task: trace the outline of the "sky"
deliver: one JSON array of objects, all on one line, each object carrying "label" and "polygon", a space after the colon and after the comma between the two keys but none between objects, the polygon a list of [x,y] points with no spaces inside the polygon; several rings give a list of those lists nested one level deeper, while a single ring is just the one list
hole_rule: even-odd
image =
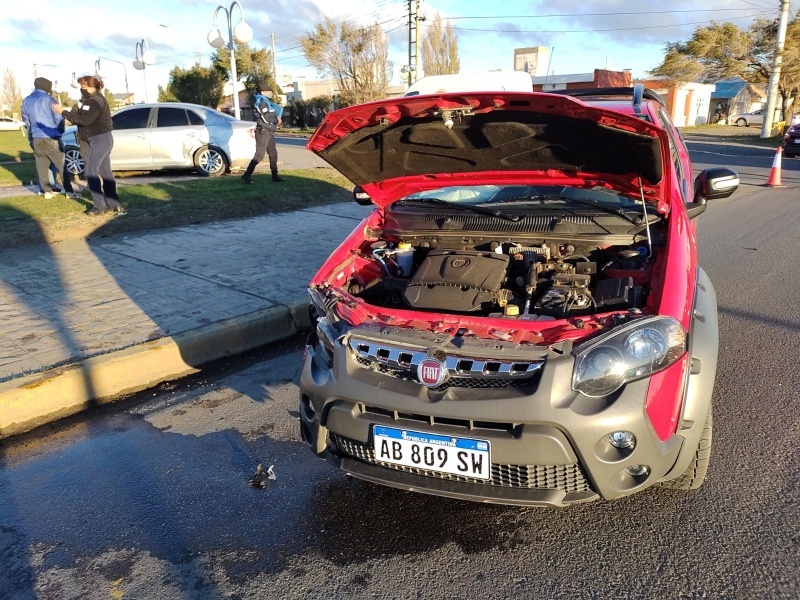
[{"label": "sky", "polygon": [[[68,87],[74,75],[94,73],[98,64],[107,88],[115,94],[129,90],[140,101],[157,101],[158,86],[166,87],[172,67],[190,68],[199,52],[202,64],[208,66],[213,50],[205,40],[216,16],[217,24],[227,42],[228,12],[234,27],[243,16],[254,32],[250,47],[271,49],[274,43],[278,80],[323,79],[305,60],[298,40],[327,16],[337,23],[379,24],[389,38],[393,85],[402,83],[401,68],[408,64],[408,0],[240,0],[238,4],[220,4],[214,0],[137,0],[133,2],[86,0],[73,4],[52,0],[27,0],[6,13],[0,24],[0,71],[12,69],[23,96],[31,92],[35,74],[55,81],[55,88],[77,97],[77,91]],[[513,70],[515,48],[542,46],[549,48],[549,74],[591,73],[595,68],[631,69],[637,79],[662,62],[665,43],[688,40],[696,28],[715,22],[729,21],[745,29],[756,17],[778,18],[781,0],[639,0],[635,2],[624,0],[502,0],[420,0],[420,15],[427,18],[419,24],[421,37],[437,12],[451,23],[458,40],[461,71]],[[148,48],[156,63],[138,71],[131,63]]]}]

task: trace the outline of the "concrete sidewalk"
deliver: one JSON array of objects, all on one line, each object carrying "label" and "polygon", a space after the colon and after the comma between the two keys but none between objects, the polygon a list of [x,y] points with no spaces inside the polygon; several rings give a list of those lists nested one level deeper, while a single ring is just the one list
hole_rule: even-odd
[{"label": "concrete sidewalk", "polygon": [[83,240],[0,251],[0,438],[27,431],[39,425],[192,372],[205,363],[291,336],[307,324],[307,283],[325,259],[368,212],[369,208],[346,203],[287,213],[87,241]]}]

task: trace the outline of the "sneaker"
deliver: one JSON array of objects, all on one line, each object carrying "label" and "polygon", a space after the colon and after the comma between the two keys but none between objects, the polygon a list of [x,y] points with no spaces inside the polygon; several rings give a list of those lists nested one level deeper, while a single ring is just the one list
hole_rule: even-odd
[{"label": "sneaker", "polygon": [[86,212],[87,216],[98,216],[103,214],[107,211],[103,209],[93,208]]},{"label": "sneaker", "polygon": [[275,182],[283,182],[284,180],[284,179],[280,177],[277,173],[273,173],[272,176],[272,181]]},{"label": "sneaker", "polygon": [[122,207],[121,206],[114,209],[110,209],[112,213],[113,212],[118,216],[123,216],[127,215],[127,211]]},{"label": "sneaker", "polygon": [[67,192],[64,194],[66,198],[75,200],[76,199],[81,199],[82,197],[79,193],[73,192]]},{"label": "sneaker", "polygon": [[251,176],[245,174],[245,175],[242,176],[241,179],[245,184],[252,184],[253,182]]},{"label": "sneaker", "polygon": [[54,193],[52,192],[45,192],[43,195],[45,200],[49,200],[54,198]]},{"label": "sneaker", "polygon": [[57,186],[53,186],[52,191],[54,193],[58,194],[62,192],[61,188],[60,188]]}]

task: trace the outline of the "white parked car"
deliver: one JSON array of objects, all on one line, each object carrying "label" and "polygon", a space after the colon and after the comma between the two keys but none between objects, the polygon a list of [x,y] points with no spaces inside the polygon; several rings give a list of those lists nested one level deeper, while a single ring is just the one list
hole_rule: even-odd
[{"label": "white parked car", "polygon": [[748,113],[739,113],[730,115],[729,123],[741,127],[748,127],[751,125],[763,125],[764,114],[766,109],[764,108]]},{"label": "white parked car", "polygon": [[[114,147],[110,156],[112,171],[141,171],[175,169],[195,169],[198,174],[206,176],[219,176],[230,170],[246,166],[255,154],[255,122],[240,121],[219,111],[204,106],[188,103],[153,103],[126,107],[112,114]],[[84,165],[76,135],[77,128],[73,126],[66,129],[62,141],[66,156],[67,169],[74,175],[83,175]]]},{"label": "white parked car", "polygon": [[19,120],[9,117],[4,116],[0,116],[0,131],[20,131],[24,132],[25,126],[23,122]]}]

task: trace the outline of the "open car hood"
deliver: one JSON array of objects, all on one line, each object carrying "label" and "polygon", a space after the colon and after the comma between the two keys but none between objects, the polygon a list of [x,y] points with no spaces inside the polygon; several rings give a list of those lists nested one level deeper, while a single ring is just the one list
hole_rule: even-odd
[{"label": "open car hood", "polygon": [[591,106],[569,96],[542,93],[482,92],[396,98],[349,107],[329,113],[309,140],[307,147],[357,185],[362,186],[376,205],[384,207],[409,194],[446,185],[520,183],[604,185],[639,196],[639,179],[646,200],[657,204],[661,212],[667,212],[666,174],[669,149],[667,133],[639,118]]}]

